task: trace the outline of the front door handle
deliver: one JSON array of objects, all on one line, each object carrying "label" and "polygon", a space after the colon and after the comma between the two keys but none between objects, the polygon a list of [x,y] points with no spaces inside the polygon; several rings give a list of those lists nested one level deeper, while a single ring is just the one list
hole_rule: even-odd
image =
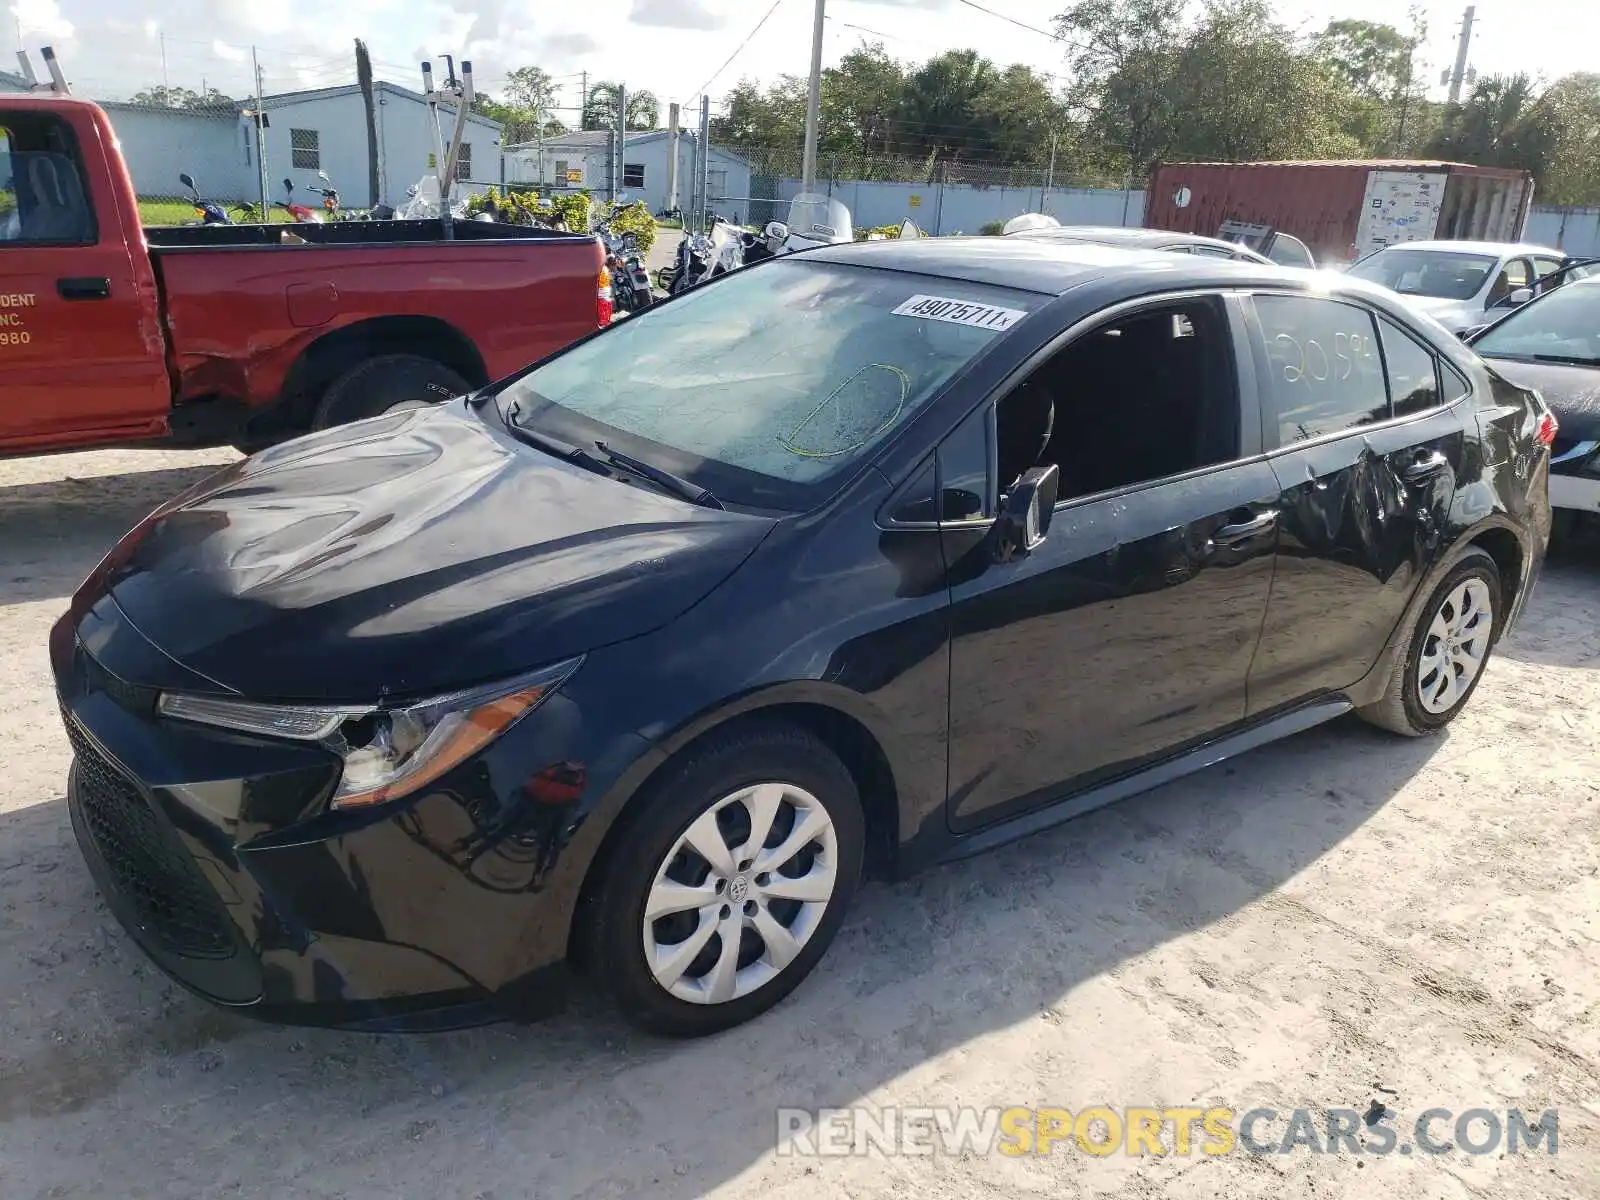
[{"label": "front door handle", "polygon": [[1423,483],[1449,466],[1449,459],[1441,453],[1434,451],[1432,452],[1419,452],[1415,459],[1400,472],[1407,483]]},{"label": "front door handle", "polygon": [[1247,520],[1223,526],[1214,532],[1210,539],[1213,543],[1221,545],[1231,545],[1241,542],[1270,530],[1275,526],[1279,515],[1276,510],[1266,510]]},{"label": "front door handle", "polygon": [[58,294],[65,300],[88,300],[109,299],[111,295],[110,279],[106,277],[70,277],[58,279],[57,284]]}]

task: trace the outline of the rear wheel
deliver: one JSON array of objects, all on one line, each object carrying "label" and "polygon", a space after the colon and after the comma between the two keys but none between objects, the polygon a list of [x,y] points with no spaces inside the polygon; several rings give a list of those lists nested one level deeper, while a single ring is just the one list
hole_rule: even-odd
[{"label": "rear wheel", "polygon": [[1406,736],[1420,736],[1440,730],[1463,708],[1481,679],[1501,624],[1502,589],[1498,566],[1487,553],[1473,549],[1459,562],[1431,594],[1414,627],[1407,654],[1398,664],[1384,696],[1374,704],[1358,710],[1360,716],[1378,726]]},{"label": "rear wheel", "polygon": [[799,728],[774,723],[715,737],[672,766],[635,803],[641,806],[593,893],[595,908],[585,936],[585,963],[629,1020],[652,1031],[679,1036],[707,1035],[750,1019],[780,1001],[810,972],[838,931],[861,874],[864,843],[863,813],[851,775],[825,745]]},{"label": "rear wheel", "polygon": [[471,391],[470,385],[454,371],[433,359],[411,354],[392,354],[375,357],[353,366],[330,385],[316,411],[313,429],[324,429],[399,409],[439,403]]}]

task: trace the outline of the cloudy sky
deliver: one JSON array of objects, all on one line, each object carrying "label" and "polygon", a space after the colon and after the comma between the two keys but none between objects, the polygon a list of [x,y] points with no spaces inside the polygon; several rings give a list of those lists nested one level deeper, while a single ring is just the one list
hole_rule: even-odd
[{"label": "cloudy sky", "polygon": [[[351,39],[366,38],[381,77],[416,87],[418,59],[450,51],[473,61],[479,89],[493,92],[507,70],[530,62],[543,67],[563,83],[562,104],[578,105],[580,71],[651,89],[664,101],[689,101],[708,83],[714,99],[742,76],[764,78],[807,70],[812,0],[779,0],[769,19],[750,37],[771,0],[585,0],[577,4],[531,4],[523,0],[22,0],[0,0],[12,19],[0,33],[0,47],[55,45],[79,94],[118,99],[164,78],[174,86],[213,86],[238,96],[249,89],[251,46],[257,47],[269,91],[352,82]],[[1067,0],[974,0],[1002,17],[986,14],[959,0],[829,0],[825,54],[834,61],[863,40],[881,40],[896,57],[919,60],[953,46],[974,47],[997,61],[1027,63],[1048,74],[1061,72],[1062,48],[1042,33]],[[1523,69],[1551,78],[1571,70],[1594,69],[1600,19],[1598,0],[1479,0],[1471,64],[1482,73]],[[1340,16],[1393,20],[1402,0],[1276,0],[1286,22],[1309,32]],[[1434,79],[1452,61],[1462,5],[1424,0],[1431,32],[1425,54]],[[712,75],[737,50],[731,66]]]}]

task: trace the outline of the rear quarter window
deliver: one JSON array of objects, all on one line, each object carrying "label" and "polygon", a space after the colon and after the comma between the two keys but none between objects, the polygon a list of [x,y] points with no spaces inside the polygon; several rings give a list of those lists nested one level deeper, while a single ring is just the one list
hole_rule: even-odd
[{"label": "rear quarter window", "polygon": [[1379,320],[1386,368],[1395,415],[1407,415],[1425,411],[1439,405],[1439,392],[1434,355],[1409,335],[1387,320]]},{"label": "rear quarter window", "polygon": [[1276,425],[1279,446],[1314,439],[1386,419],[1389,414],[1388,394],[1372,314],[1357,306],[1316,297],[1259,295],[1254,300],[1268,363],[1264,391],[1269,426]]}]

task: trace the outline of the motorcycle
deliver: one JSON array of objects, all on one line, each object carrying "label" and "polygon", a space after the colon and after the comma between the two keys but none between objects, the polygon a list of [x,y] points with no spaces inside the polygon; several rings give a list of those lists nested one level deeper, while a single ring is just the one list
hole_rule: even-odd
[{"label": "motorcycle", "polygon": [[320,181],[327,186],[311,189],[322,197],[322,207],[327,220],[346,220],[361,219],[366,215],[342,209],[339,193],[332,185],[330,178],[325,170],[319,170],[317,174]]},{"label": "motorcycle", "polygon": [[286,210],[295,223],[323,223],[322,215],[310,207],[294,203],[294,186],[291,179],[285,177],[283,181],[286,193],[286,201],[274,202],[274,207]]},{"label": "motorcycle", "polygon": [[594,229],[604,248],[605,262],[611,277],[614,304],[621,312],[636,312],[648,307],[653,303],[650,281],[642,256],[639,252],[636,235],[631,232],[615,232],[607,221],[602,221]]},{"label": "motorcycle", "polygon": [[768,244],[775,242],[780,246],[776,253],[785,254],[819,246],[853,242],[854,236],[852,219],[848,208],[835,198],[817,193],[800,193],[791,203],[788,222],[770,222],[764,230]]},{"label": "motorcycle", "polygon": [[747,265],[749,247],[755,243],[756,237],[712,213],[710,232],[697,232],[684,238],[680,243],[675,264],[661,269],[657,277],[658,287],[674,296],[701,283]]},{"label": "motorcycle", "polygon": [[180,173],[180,183],[188,190],[188,197],[202,225],[225,225],[233,223],[224,207],[215,201],[202,198],[192,177],[187,173]]}]

